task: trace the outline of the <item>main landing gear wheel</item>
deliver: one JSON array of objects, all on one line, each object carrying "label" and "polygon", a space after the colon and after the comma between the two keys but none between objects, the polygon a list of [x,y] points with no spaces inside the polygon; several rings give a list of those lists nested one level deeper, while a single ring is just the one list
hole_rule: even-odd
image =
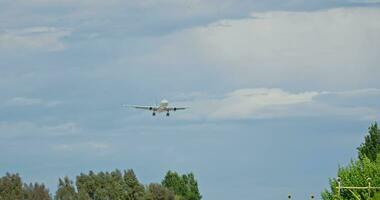
[{"label": "main landing gear wheel", "polygon": [[166,112],[166,116],[170,116],[169,111],[167,114]]}]

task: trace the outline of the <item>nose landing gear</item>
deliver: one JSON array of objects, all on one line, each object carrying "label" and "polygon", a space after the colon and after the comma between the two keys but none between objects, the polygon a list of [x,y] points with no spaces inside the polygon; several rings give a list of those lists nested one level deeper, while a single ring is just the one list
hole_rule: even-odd
[{"label": "nose landing gear", "polygon": [[152,116],[155,116],[157,114],[154,112],[153,111]]},{"label": "nose landing gear", "polygon": [[167,111],[166,116],[170,116],[169,111],[168,113]]}]

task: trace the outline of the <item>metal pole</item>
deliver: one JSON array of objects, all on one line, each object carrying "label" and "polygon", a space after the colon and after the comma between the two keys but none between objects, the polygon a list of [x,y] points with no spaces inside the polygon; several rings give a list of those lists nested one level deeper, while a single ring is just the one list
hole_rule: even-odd
[{"label": "metal pole", "polygon": [[340,177],[337,177],[338,189],[338,199],[340,199],[340,194],[341,186],[341,182],[339,181],[341,181]]},{"label": "metal pole", "polygon": [[371,197],[371,178],[367,178],[368,184],[368,199],[372,198]]}]

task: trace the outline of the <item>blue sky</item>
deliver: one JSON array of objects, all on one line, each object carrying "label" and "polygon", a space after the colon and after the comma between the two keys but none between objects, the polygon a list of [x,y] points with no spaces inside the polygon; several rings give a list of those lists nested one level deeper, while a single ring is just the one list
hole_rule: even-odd
[{"label": "blue sky", "polygon": [[[25,180],[45,182],[54,193],[58,178],[66,175],[73,177],[81,172],[133,168],[143,183],[159,182],[167,170],[175,170],[184,173],[192,171],[197,176],[204,199],[280,199],[292,192],[296,198],[304,199],[311,193],[318,194],[327,186],[329,177],[335,176],[338,165],[343,165],[356,156],[356,148],[361,142],[370,123],[379,119],[380,107],[380,68],[378,64],[380,60],[380,0],[333,0],[312,1],[294,0],[238,1],[163,0],[159,1],[41,0],[0,0],[0,174],[7,172],[19,172]],[[191,106],[191,110],[174,113],[169,119],[164,116],[151,117],[150,113],[121,108],[121,104],[153,104],[165,97],[173,104]]]}]

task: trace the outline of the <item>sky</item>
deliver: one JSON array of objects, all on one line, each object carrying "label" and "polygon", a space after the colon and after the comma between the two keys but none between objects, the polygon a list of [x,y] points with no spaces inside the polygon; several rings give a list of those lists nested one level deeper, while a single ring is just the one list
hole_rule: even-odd
[{"label": "sky", "polygon": [[[0,175],[9,172],[20,173],[24,180],[44,182],[54,194],[59,177],[68,176],[72,178],[82,172],[133,168],[142,183],[160,182],[168,169],[184,173],[193,172],[198,180],[201,193],[204,200],[255,199],[269,200],[284,199],[290,193],[297,199],[305,199],[312,193],[317,195],[328,186],[328,178],[336,176],[337,167],[347,164],[356,154],[356,149],[362,141],[369,125],[380,119],[380,19],[380,0],[255,0],[251,1],[231,0],[131,0],[127,1],[117,0],[0,0]],[[189,110],[172,113],[170,117],[163,115],[152,117],[149,112],[123,108],[123,104],[153,105],[165,98],[169,100],[171,105],[190,106]]]}]

